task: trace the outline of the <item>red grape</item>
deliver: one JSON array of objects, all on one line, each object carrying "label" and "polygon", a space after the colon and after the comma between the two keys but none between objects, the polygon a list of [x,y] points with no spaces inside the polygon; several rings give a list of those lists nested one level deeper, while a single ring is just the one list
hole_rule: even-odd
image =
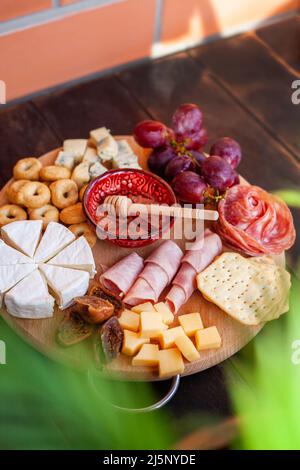
[{"label": "red grape", "polygon": [[197,105],[187,103],[189,104],[183,104],[174,112],[172,120],[173,124],[173,128],[176,134],[183,136],[183,135],[197,132],[201,129],[202,121],[203,116],[201,111]]},{"label": "red grape", "polygon": [[135,128],[133,134],[136,141],[140,146],[147,148],[157,148],[162,146],[166,144],[169,133],[168,128],[163,124],[157,121],[150,120],[146,120],[139,123]]},{"label": "red grape", "polygon": [[164,176],[164,172],[165,168],[169,161],[175,157],[176,157],[176,153],[174,149],[169,145],[165,145],[165,146],[154,149],[148,159],[148,165],[150,170],[154,173],[161,176]]},{"label": "red grape", "polygon": [[237,141],[228,137],[224,137],[217,140],[211,148],[210,151],[210,155],[215,155],[219,156],[223,158],[230,164],[233,169],[236,169],[240,162],[242,157],[241,148]]},{"label": "red grape", "polygon": [[236,171],[232,168],[228,162],[221,157],[217,156],[209,156],[202,164],[201,173],[206,182],[211,186],[221,192],[223,192],[235,184],[237,184],[237,175]]},{"label": "red grape", "polygon": [[[191,149],[198,150],[204,147],[206,144],[208,140],[207,129],[203,128],[199,131],[194,133],[186,134],[184,137],[185,146],[187,149]],[[177,138],[178,140],[178,135]]]},{"label": "red grape", "polygon": [[189,171],[194,171],[196,166],[192,159],[189,156],[185,155],[179,155],[169,161],[165,168],[165,176],[168,180],[172,180],[177,174],[181,172],[191,170]]},{"label": "red grape", "polygon": [[198,174],[191,171],[180,172],[172,181],[172,186],[175,192],[179,199],[183,202],[195,204],[203,202],[204,194],[205,190],[207,189],[207,185],[204,181]]}]

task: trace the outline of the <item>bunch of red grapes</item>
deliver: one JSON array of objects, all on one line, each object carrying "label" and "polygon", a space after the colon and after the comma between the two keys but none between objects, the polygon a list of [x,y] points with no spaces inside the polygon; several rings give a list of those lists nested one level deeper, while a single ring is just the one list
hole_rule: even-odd
[{"label": "bunch of red grapes", "polygon": [[134,129],[134,138],[141,147],[153,149],[148,161],[148,165],[151,171],[169,181],[179,199],[183,202],[195,204],[205,202],[206,195],[214,193],[218,195],[223,194],[226,190],[239,182],[239,178],[236,169],[241,160],[241,147],[236,141],[228,137],[219,138],[211,147],[208,157],[202,151],[208,140],[207,132],[203,125],[203,114],[196,104],[182,104],[175,112],[172,119],[172,130],[159,121],[148,120],[140,122]]}]

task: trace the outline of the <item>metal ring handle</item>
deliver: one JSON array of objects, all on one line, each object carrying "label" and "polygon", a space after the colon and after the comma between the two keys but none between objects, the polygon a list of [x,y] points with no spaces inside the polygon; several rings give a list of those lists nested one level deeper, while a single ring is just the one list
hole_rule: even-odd
[{"label": "metal ring handle", "polygon": [[[159,409],[166,405],[173,397],[177,391],[180,383],[180,375],[175,375],[172,379],[171,387],[165,396],[160,400],[152,405],[146,407],[140,408],[129,408],[120,406],[109,402],[111,406],[121,411],[125,411],[131,413],[145,413],[154,411]],[[99,390],[95,385],[92,374],[88,370],[88,378],[90,383],[96,392],[99,394]]]}]

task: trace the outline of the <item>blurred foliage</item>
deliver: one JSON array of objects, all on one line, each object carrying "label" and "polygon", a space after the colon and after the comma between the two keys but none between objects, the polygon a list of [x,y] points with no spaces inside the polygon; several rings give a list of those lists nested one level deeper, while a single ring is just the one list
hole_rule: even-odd
[{"label": "blurred foliage", "polygon": [[283,199],[290,207],[299,208],[300,208],[300,191],[295,189],[283,189],[273,193]]}]

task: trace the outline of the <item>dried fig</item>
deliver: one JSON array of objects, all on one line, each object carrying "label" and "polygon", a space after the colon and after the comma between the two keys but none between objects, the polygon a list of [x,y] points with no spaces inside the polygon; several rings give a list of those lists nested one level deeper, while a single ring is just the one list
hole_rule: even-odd
[{"label": "dried fig", "polygon": [[100,328],[96,332],[94,340],[94,348],[97,362],[101,361],[100,339],[101,341],[102,351],[106,362],[109,362],[114,359],[118,356],[121,350],[124,336],[123,330],[117,318],[116,317],[112,317]]},{"label": "dried fig", "polygon": [[92,335],[93,331],[93,326],[86,323],[79,313],[70,309],[61,323],[58,328],[57,335],[57,340],[60,344],[64,346],[68,346],[76,344],[86,339]]},{"label": "dried fig", "polygon": [[91,295],[101,298],[108,301],[114,305],[115,313],[118,317],[122,311],[123,311],[125,307],[124,304],[121,299],[114,294],[110,291],[99,284],[94,284],[89,290],[88,294]]},{"label": "dried fig", "polygon": [[75,298],[75,304],[77,310],[86,322],[93,324],[102,323],[111,317],[114,313],[114,306],[108,301],[98,297],[90,295],[86,295],[84,296]]}]

